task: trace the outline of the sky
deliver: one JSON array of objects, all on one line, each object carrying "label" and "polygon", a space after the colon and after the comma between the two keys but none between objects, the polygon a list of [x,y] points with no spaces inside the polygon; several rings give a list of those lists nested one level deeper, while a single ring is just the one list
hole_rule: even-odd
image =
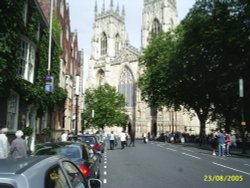
[{"label": "sky", "polygon": [[[95,0],[66,0],[69,5],[70,11],[70,18],[71,30],[72,32],[77,30],[78,36],[78,44],[79,50],[84,49],[84,69],[87,70],[87,61],[88,61],[91,48],[91,40],[93,33],[93,28],[94,12]],[[140,34],[142,22],[142,18],[143,0],[113,0],[115,9],[119,3],[120,10],[121,12],[123,4],[125,8],[125,19],[126,29],[127,35],[131,45],[132,45],[138,49],[140,49],[141,38]],[[196,0],[176,0],[177,4],[178,20],[181,21],[192,7]],[[110,0],[97,0],[98,8],[98,12],[102,10],[103,1],[105,1],[105,6],[106,10],[109,9]]]}]

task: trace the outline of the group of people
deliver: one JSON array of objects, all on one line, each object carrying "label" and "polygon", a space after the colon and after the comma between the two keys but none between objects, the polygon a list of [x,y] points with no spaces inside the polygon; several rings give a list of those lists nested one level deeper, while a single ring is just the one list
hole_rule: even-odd
[{"label": "group of people", "polygon": [[226,132],[225,134],[222,130],[220,130],[217,135],[212,134],[211,136],[211,140],[210,140],[212,147],[212,155],[216,155],[216,148],[218,148],[218,156],[229,156],[230,154],[230,150],[231,146],[235,147],[237,146],[236,142],[236,138],[235,135],[231,135],[230,132]]},{"label": "group of people", "polygon": [[[121,144],[121,149],[124,149],[126,145],[127,146],[129,147],[131,146],[135,147],[135,137],[134,133],[131,132],[128,137],[128,135],[124,130],[120,133],[119,137]],[[117,142],[117,138],[112,130],[110,135],[108,135],[108,139],[110,144],[110,150],[113,150]],[[130,135],[130,142],[128,145],[128,141]]]},{"label": "group of people", "polygon": [[0,131],[0,159],[5,159],[9,157],[14,158],[18,158],[27,157],[28,147],[27,148],[26,141],[21,137],[24,135],[23,131],[20,130],[16,131],[15,135],[16,137],[10,144],[7,135],[8,129],[6,128],[1,128]]}]

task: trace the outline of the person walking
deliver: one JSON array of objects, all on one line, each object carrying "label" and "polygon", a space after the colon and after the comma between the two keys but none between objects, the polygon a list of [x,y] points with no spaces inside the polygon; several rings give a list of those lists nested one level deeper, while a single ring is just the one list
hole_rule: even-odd
[{"label": "person walking", "polygon": [[115,140],[115,136],[113,131],[111,131],[111,133],[109,137],[110,146],[110,150],[113,150],[114,148]]},{"label": "person walking", "polygon": [[130,139],[129,148],[132,144],[133,147],[135,147],[135,135],[134,131],[131,131],[130,134]]},{"label": "person walking", "polygon": [[8,157],[9,153],[9,148],[10,148],[8,140],[8,137],[6,135],[8,131],[8,129],[6,128],[1,128],[0,133],[0,159],[4,159]]},{"label": "person walking", "polygon": [[225,145],[225,137],[222,130],[220,130],[220,132],[218,134],[218,146],[219,156],[226,156],[224,155]]},{"label": "person walking", "polygon": [[120,134],[121,148],[122,149],[124,149],[126,141],[126,135],[124,129]]},{"label": "person walking", "polygon": [[227,132],[226,135],[226,155],[229,156],[230,156],[230,148],[232,144],[232,140],[230,132]]},{"label": "person walking", "polygon": [[22,137],[24,135],[23,131],[19,130],[15,132],[16,139],[15,139],[12,141],[10,151],[12,159],[13,158],[20,158],[27,157],[27,154],[28,148],[25,141]]},{"label": "person walking", "polygon": [[61,135],[61,141],[64,142],[68,141],[68,131],[64,131]]}]

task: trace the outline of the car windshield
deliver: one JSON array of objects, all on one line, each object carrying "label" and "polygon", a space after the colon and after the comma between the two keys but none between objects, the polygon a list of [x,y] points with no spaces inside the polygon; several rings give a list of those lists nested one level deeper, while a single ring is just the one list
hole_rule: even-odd
[{"label": "car windshield", "polygon": [[70,145],[60,148],[60,151],[59,149],[58,154],[62,155],[71,159],[77,159],[81,158],[81,153],[79,148],[80,147]]},{"label": "car windshield", "polygon": [[81,140],[89,143],[92,145],[95,145],[96,144],[96,140],[95,137],[89,136],[81,136]]}]

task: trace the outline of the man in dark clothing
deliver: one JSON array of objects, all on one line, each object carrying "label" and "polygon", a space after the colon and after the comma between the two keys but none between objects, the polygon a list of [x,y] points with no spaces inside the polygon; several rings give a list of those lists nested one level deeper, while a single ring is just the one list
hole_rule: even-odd
[{"label": "man in dark clothing", "polygon": [[134,131],[131,131],[130,134],[130,139],[129,148],[132,144],[133,147],[135,147],[135,135]]}]

